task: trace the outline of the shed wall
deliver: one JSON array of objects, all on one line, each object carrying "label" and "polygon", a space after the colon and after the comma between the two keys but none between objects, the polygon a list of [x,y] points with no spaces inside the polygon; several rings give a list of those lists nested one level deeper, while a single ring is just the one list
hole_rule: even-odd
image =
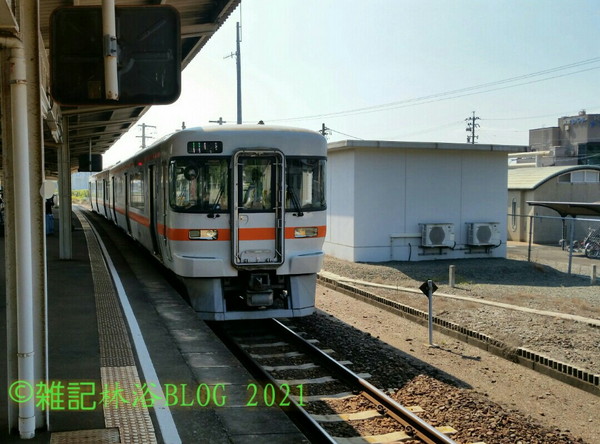
[{"label": "shed wall", "polygon": [[327,170],[327,232],[325,240],[327,247],[326,252],[332,256],[351,261],[355,261],[353,251],[355,226],[353,221],[355,214],[355,158],[353,150],[339,153],[328,159]]},{"label": "shed wall", "polygon": [[[506,153],[486,151],[412,149],[376,150],[365,148],[356,148],[351,150],[331,152],[328,160],[330,191],[329,198],[330,224],[325,246],[326,253],[351,261],[377,262],[393,260],[407,261],[475,257],[505,257],[507,181]],[[503,245],[495,249],[466,249],[467,222],[498,222]],[[422,223],[453,223],[456,245],[454,249],[420,248]],[[354,184],[348,182],[353,176]],[[353,216],[348,210],[354,208]]]}]

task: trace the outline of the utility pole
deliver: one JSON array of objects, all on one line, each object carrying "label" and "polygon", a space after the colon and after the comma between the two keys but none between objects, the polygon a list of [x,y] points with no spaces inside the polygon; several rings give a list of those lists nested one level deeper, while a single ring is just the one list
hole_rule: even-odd
[{"label": "utility pole", "polygon": [[227,122],[222,119],[222,117],[219,117],[219,120],[210,120],[209,123],[216,123],[220,125],[222,125]]},{"label": "utility pole", "polygon": [[236,57],[237,79],[237,124],[242,124],[242,109],[241,86],[241,53],[240,49],[241,37],[241,27],[240,22],[236,22],[236,52],[229,55],[224,58]]},{"label": "utility pole", "polygon": [[152,136],[147,136],[146,133],[146,128],[152,128],[156,129],[156,126],[154,126],[148,125],[144,123],[138,126],[142,127],[142,135],[140,136],[135,136],[142,139],[142,147],[140,148],[145,149],[146,147],[146,138],[152,138]]},{"label": "utility pole", "polygon": [[326,127],[324,123],[322,123],[322,127],[321,130],[318,131],[325,137],[332,134],[330,129]]},{"label": "utility pole", "polygon": [[475,133],[476,128],[480,126],[480,125],[475,122],[478,120],[480,120],[480,118],[475,116],[475,111],[473,111],[472,116],[465,119],[468,122],[467,125],[466,131],[471,133],[467,138],[467,143],[475,144],[475,140],[480,136],[476,136]]}]

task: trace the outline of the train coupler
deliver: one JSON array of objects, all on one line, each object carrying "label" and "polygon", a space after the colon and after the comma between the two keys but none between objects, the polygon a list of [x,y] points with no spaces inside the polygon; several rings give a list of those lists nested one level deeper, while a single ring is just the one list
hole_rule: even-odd
[{"label": "train coupler", "polygon": [[269,306],[273,305],[273,299],[274,293],[271,287],[269,275],[268,273],[254,273],[250,275],[245,298],[247,306],[254,307]]}]

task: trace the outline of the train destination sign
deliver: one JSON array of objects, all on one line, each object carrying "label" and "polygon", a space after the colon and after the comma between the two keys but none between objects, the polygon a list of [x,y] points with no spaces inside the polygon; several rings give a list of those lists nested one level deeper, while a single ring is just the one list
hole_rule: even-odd
[{"label": "train destination sign", "polygon": [[191,154],[218,153],[223,153],[223,143],[220,141],[189,141],[187,144],[187,152]]}]

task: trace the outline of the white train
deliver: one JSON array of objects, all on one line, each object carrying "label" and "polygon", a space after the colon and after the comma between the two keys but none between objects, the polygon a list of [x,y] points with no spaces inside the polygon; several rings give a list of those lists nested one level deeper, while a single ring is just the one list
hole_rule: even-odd
[{"label": "white train", "polygon": [[321,269],[323,258],[322,247],[326,231],[325,199],[326,141],[319,133],[294,128],[239,125],[186,129],[167,136],[131,158],[92,176],[90,180],[91,208],[117,224],[183,280],[192,306],[203,320],[256,319],[270,317],[295,317],[308,315],[314,312],[316,273]]}]

